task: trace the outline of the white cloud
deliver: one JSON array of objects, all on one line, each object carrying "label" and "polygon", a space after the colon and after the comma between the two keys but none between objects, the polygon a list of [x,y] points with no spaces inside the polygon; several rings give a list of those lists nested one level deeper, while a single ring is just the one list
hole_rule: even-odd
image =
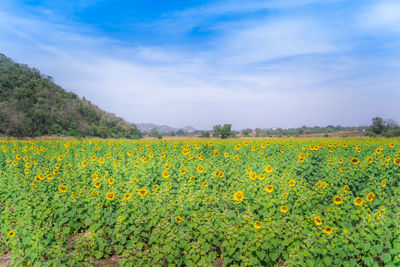
[{"label": "white cloud", "polygon": [[287,18],[270,21],[258,21],[247,27],[240,29],[225,30],[226,38],[222,40],[221,51],[219,52],[226,54],[227,60],[235,62],[237,64],[242,64],[265,61],[280,58],[296,56],[307,54],[324,53],[337,51],[341,48],[329,34],[329,29],[323,27],[314,21],[300,18]]},{"label": "white cloud", "polygon": [[400,32],[400,1],[379,1],[367,7],[361,15],[359,19],[360,25],[365,28],[376,31],[376,33],[396,32]]},{"label": "white cloud", "polygon": [[[231,122],[236,129],[251,127],[283,127],[307,125],[342,124],[346,125],[368,123],[371,117],[378,110],[386,117],[394,117],[400,111],[395,102],[400,96],[397,89],[400,82],[400,78],[395,78],[400,66],[391,63],[391,71],[374,72],[389,62],[386,58],[374,59],[358,58],[348,54],[350,45],[337,37],[340,31],[331,27],[322,20],[308,17],[281,17],[273,19],[249,20],[228,25],[223,23],[216,25],[222,34],[212,40],[205,51],[188,50],[177,46],[131,46],[112,39],[79,33],[75,28],[36,20],[31,18],[23,18],[2,12],[0,16],[0,46],[6,55],[38,68],[43,72],[54,77],[56,82],[66,89],[85,97],[105,109],[134,122],[151,122],[178,127],[190,124],[199,128],[210,128],[217,123]],[[387,90],[380,95],[376,90]]]}]

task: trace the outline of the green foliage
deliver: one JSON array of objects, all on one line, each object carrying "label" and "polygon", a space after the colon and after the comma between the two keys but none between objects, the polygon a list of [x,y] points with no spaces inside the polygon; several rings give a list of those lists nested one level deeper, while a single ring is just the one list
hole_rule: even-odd
[{"label": "green foliage", "polygon": [[372,125],[370,127],[370,131],[375,132],[373,133],[379,134],[383,133],[385,129],[384,120],[380,117],[374,117],[372,120]]},{"label": "green foliage", "polygon": [[398,127],[396,128],[388,131],[384,134],[385,136],[386,137],[400,137],[400,128]]},{"label": "green foliage", "polygon": [[47,135],[64,135],[77,137],[90,136],[95,136],[105,138],[140,138],[140,133],[134,124],[130,124],[112,114],[103,111],[89,101],[79,98],[76,94],[64,91],[62,88],[54,84],[51,77],[43,75],[37,69],[32,69],[25,65],[15,63],[0,53],[0,135],[22,137],[27,136],[31,137]]},{"label": "green foliage", "polygon": [[224,124],[222,128],[220,134],[221,132],[221,137],[222,139],[226,139],[227,138],[233,134],[231,129],[232,125],[230,124]]},{"label": "green foliage", "polygon": [[213,128],[212,132],[214,137],[218,137],[224,139],[228,138],[229,137],[234,135],[234,134],[231,129],[232,125],[230,124],[224,124],[223,126],[219,125],[217,125],[213,126]]},{"label": "green foliage", "polygon": [[371,137],[376,137],[376,133],[372,131],[366,131],[364,134],[364,136]]},{"label": "green foliage", "polygon": [[150,132],[149,136],[159,138],[157,139],[162,139],[162,136],[160,132],[155,128],[153,128]]},{"label": "green foliage", "polygon": [[[12,262],[16,266],[96,266],[96,261],[119,255],[121,266],[277,266],[400,266],[400,227],[399,222],[400,206],[400,140],[387,138],[363,139],[202,140],[168,141],[95,140],[51,141],[0,141],[0,254],[9,251],[13,254]],[[106,200],[107,192],[115,192],[115,198]],[[363,198],[363,205],[355,205],[354,199]],[[234,198],[239,191],[243,193],[243,199]],[[333,201],[335,197],[341,197],[340,204]],[[274,186],[272,191],[267,191],[267,186]],[[285,212],[281,211],[283,205],[289,209]],[[375,196],[371,199],[367,199],[371,192]],[[316,215],[322,220],[317,224]]]},{"label": "green foliage", "polygon": [[202,131],[201,135],[198,137],[203,138],[210,138],[210,133],[207,131]]},{"label": "green foliage", "polygon": [[245,136],[250,136],[253,131],[252,129],[248,128],[241,130],[241,133]]},{"label": "green foliage", "polygon": [[215,137],[220,137],[221,135],[222,126],[220,125],[214,125],[213,128],[212,133],[214,138]]}]

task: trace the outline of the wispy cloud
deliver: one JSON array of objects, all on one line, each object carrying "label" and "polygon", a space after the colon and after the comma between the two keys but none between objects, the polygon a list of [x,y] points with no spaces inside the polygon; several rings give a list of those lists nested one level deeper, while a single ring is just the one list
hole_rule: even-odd
[{"label": "wispy cloud", "polygon": [[361,14],[359,23],[362,26],[370,30],[375,30],[375,33],[384,34],[391,33],[395,32],[400,33],[400,1],[379,1],[372,4],[366,8]]},{"label": "wispy cloud", "polygon": [[[244,3],[237,1],[227,1],[166,14],[162,22],[175,20],[182,28],[203,27],[216,30],[217,34],[208,37],[206,45],[197,49],[185,43],[176,43],[143,45],[139,42],[132,44],[126,41],[99,35],[83,25],[61,22],[57,23],[34,17],[22,17],[15,12],[0,11],[0,46],[3,53],[19,61],[36,67],[55,78],[56,82],[65,88],[89,99],[103,108],[134,122],[149,122],[179,126],[191,124],[199,128],[211,128],[213,124],[230,122],[238,129],[248,127],[280,127],[336,124],[355,125],[368,123],[372,116],[378,115],[399,120],[399,108],[395,100],[400,98],[398,73],[400,66],[388,56],[385,46],[380,46],[379,51],[371,54],[363,43],[354,40],[353,33],[345,32],[328,18],[306,15],[301,11],[289,14],[253,16],[233,20],[207,21],[206,17],[268,9],[282,9],[302,7],[316,3],[316,1],[305,1],[271,1],[266,4],[258,1]],[[160,21],[155,21],[151,26],[159,30]],[[357,21],[359,15],[353,15],[348,21]],[[318,1],[320,5],[337,1]],[[199,19],[189,18],[197,12]],[[359,36],[365,34],[353,27]],[[354,14],[367,14],[357,9]],[[386,21],[395,21],[392,15]],[[168,33],[173,30],[167,23]],[[358,51],[360,46],[368,51]]]}]

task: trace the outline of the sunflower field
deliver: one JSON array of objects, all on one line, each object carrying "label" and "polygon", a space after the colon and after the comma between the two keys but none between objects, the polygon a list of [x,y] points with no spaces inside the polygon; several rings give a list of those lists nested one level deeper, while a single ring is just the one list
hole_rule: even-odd
[{"label": "sunflower field", "polygon": [[120,266],[371,266],[400,266],[400,141],[396,139],[322,139],[223,140],[132,141],[128,140],[64,140],[0,141],[0,254],[11,253],[14,266],[92,266],[104,259],[117,256]]}]

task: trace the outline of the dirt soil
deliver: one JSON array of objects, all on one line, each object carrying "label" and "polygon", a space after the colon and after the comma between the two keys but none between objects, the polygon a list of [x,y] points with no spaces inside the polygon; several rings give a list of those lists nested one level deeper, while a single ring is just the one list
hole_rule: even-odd
[{"label": "dirt soil", "polygon": [[11,260],[11,253],[6,253],[8,254],[0,255],[0,266],[3,267],[12,267]]}]

